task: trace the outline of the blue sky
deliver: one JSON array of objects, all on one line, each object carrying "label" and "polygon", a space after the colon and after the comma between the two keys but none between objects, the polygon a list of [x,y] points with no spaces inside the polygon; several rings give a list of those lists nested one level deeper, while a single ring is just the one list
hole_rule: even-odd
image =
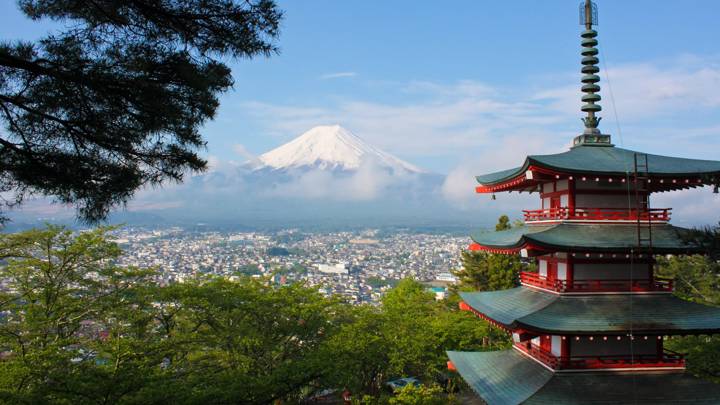
[{"label": "blue sky", "polygon": [[[448,173],[462,160],[481,155],[493,140],[501,141],[507,132],[501,128],[481,135],[483,142],[472,142],[473,122],[461,120],[447,122],[428,132],[402,120],[412,119],[411,108],[422,114],[429,108],[439,115],[462,99],[458,86],[464,84],[486,87],[486,94],[466,94],[469,101],[487,100],[517,105],[531,100],[540,107],[553,101],[535,99],[538,93],[579,85],[578,1],[527,1],[499,2],[457,1],[444,4],[426,1],[309,1],[280,1],[285,14],[279,46],[280,56],[232,62],[236,88],[222,97],[222,106],[217,119],[203,130],[209,142],[208,154],[223,160],[243,160],[235,151],[247,150],[251,154],[261,154],[317,124],[338,123],[394,154],[434,171]],[[692,74],[708,63],[718,69],[720,26],[716,20],[720,7],[718,1],[644,1],[600,0],[600,47],[605,65],[611,69],[640,65],[668,70],[683,69]],[[554,148],[562,147],[571,135],[581,129],[577,105],[570,105],[563,119],[533,122],[538,133]],[[41,34],[51,26],[24,19],[11,0],[0,3],[3,19],[0,29],[3,38],[32,38]],[[670,130],[703,128],[719,125],[717,104],[710,110],[690,108],[673,114]],[[622,135],[626,146],[645,145],[650,137],[660,137],[662,133],[630,132],[643,119],[662,119],[668,112],[657,115],[644,113],[636,119],[635,107],[628,113],[619,108],[620,123],[631,125]],[[603,73],[604,130],[618,136],[605,78]],[[362,111],[366,121],[375,117],[381,121],[373,125],[342,121],[349,113]],[[435,138],[454,137],[457,132],[467,132],[468,144],[457,138],[444,152]],[[386,125],[419,132],[392,139],[392,134],[379,133]],[[366,110],[387,107],[403,110],[396,120]],[[467,109],[468,114],[483,115],[483,109]],[[502,110],[491,112],[496,120],[502,120]],[[660,144],[654,152],[670,151]],[[694,66],[682,66],[695,57]],[[563,133],[546,139],[546,133]],[[698,153],[708,149],[698,146]],[[466,91],[483,92],[481,88]]]},{"label": "blue sky", "polygon": [[[282,53],[274,57],[232,62],[236,88],[222,96],[218,119],[203,128],[212,162],[242,161],[282,144],[315,125],[339,123],[374,145],[431,171],[456,176],[458,187],[472,191],[471,174],[516,166],[527,153],[554,153],[565,149],[574,135],[581,133],[578,1],[464,1],[442,2],[418,1],[306,1],[279,1],[285,15],[279,45]],[[651,1],[598,0],[603,118],[600,129],[612,135],[616,145],[647,152],[710,159],[720,159],[720,23],[720,2],[713,0]],[[16,9],[13,1],[0,2],[2,38],[34,38],[51,27],[48,23],[27,21]],[[606,74],[610,79],[616,106],[614,112]]]}]

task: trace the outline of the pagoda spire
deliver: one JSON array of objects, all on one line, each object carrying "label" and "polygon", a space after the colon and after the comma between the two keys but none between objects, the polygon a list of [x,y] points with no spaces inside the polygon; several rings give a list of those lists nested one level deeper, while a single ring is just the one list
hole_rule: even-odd
[{"label": "pagoda spire", "polygon": [[580,110],[587,114],[582,120],[585,126],[583,134],[575,139],[574,145],[610,145],[610,136],[601,134],[598,125],[602,118],[595,115],[603,109],[598,103],[601,99],[599,93],[601,87],[597,84],[600,80],[598,63],[599,63],[597,46],[598,42],[596,38],[598,34],[592,27],[598,24],[597,5],[590,0],[585,0],[580,5],[580,23],[585,26],[585,30],[581,33],[582,76],[581,80],[582,84],[581,90],[584,94],[581,99],[583,103]]}]

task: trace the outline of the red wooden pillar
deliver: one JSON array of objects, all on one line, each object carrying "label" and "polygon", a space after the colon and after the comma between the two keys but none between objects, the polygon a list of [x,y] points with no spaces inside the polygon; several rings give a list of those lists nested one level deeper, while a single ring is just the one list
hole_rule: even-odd
[{"label": "red wooden pillar", "polygon": [[566,367],[569,365],[570,357],[570,352],[571,336],[564,336],[561,340],[561,348],[560,352],[561,362],[561,367]]},{"label": "red wooden pillar", "polygon": [[573,218],[575,214],[575,182],[574,178],[569,178],[568,181],[568,204],[569,218]]}]

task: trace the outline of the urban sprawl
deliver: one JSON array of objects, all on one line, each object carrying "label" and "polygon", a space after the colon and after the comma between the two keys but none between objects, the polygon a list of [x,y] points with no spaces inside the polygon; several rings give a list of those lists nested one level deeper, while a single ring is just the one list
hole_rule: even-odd
[{"label": "urban sprawl", "polygon": [[118,260],[120,265],[156,268],[158,281],[165,284],[182,282],[188,278],[205,274],[234,278],[245,276],[258,277],[270,277],[277,283],[303,282],[327,295],[340,295],[352,303],[377,303],[385,291],[401,279],[410,277],[425,283],[434,291],[439,299],[444,297],[445,286],[455,280],[450,271],[460,267],[460,251],[467,246],[468,237],[434,234],[404,232],[384,234],[376,229],[353,232],[304,233],[297,230],[287,230],[276,232],[244,232],[188,231],[181,228],[154,229],[126,228],[116,231],[116,240],[124,249],[124,255]]}]

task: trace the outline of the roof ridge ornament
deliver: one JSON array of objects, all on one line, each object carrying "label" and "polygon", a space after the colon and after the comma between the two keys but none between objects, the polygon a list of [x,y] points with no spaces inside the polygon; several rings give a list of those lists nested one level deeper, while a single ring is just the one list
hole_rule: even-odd
[{"label": "roof ridge ornament", "polygon": [[601,99],[599,92],[601,87],[597,84],[600,80],[598,63],[597,32],[591,27],[598,24],[598,18],[597,5],[590,0],[585,0],[580,5],[580,24],[585,26],[585,30],[581,34],[582,76],[581,80],[582,84],[581,90],[584,94],[581,99],[584,103],[580,109],[588,115],[582,119],[585,126],[584,133],[574,139],[573,146],[612,146],[610,135],[602,134],[598,128],[601,118],[595,115],[603,109],[598,103]]}]

